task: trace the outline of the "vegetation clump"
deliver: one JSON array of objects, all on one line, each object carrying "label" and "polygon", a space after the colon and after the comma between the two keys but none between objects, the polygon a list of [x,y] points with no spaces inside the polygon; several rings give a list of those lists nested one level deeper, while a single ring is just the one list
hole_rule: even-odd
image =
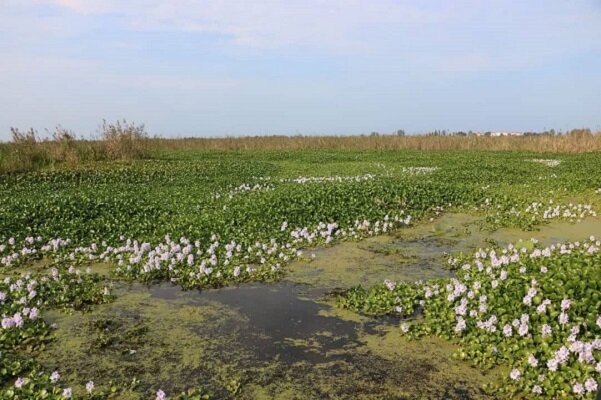
[{"label": "vegetation clump", "polygon": [[112,123],[103,120],[100,129],[100,138],[96,140],[90,140],[78,139],[73,132],[60,126],[50,133],[50,138],[42,139],[36,130],[32,128],[26,131],[22,131],[17,128],[11,128],[12,142],[0,145],[0,172],[23,172],[39,170],[48,167],[55,167],[63,165],[71,166],[98,161],[128,161],[141,159],[147,156],[148,135],[143,125],[132,124],[125,120]]},{"label": "vegetation clump", "polygon": [[601,242],[593,236],[586,241],[545,246],[535,246],[531,249],[514,247],[480,250],[470,257],[452,259],[460,267],[455,277],[411,284],[387,281],[367,289],[355,287],[339,297],[340,306],[361,312],[377,315],[394,314],[406,318],[420,316],[401,323],[400,330],[409,336],[437,335],[444,338],[460,340],[462,347],[458,357],[472,360],[483,369],[500,365],[508,368],[509,372],[503,385],[496,389],[508,396],[534,396],[542,398],[593,398],[598,390],[598,379],[601,372],[601,271]]}]

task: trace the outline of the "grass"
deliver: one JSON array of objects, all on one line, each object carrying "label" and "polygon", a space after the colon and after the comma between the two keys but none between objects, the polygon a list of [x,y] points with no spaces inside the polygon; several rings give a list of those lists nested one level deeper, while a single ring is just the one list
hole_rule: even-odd
[{"label": "grass", "polygon": [[100,127],[100,138],[96,140],[77,139],[74,133],[59,126],[53,131],[51,139],[41,139],[36,130],[21,131],[15,128],[11,128],[12,142],[0,144],[0,172],[23,172],[58,166],[73,166],[98,161],[129,161],[142,158],[146,155],[147,135],[143,125],[137,125],[124,120],[113,123],[103,121]]},{"label": "grass", "polygon": [[231,138],[194,138],[172,139],[153,139],[149,141],[149,147],[155,151],[168,150],[218,150],[222,151],[237,150],[393,150],[447,151],[452,150],[518,151],[540,153],[577,153],[601,151],[601,132],[594,134],[587,130],[576,130],[569,134],[563,135],[537,135],[517,137],[513,136],[494,137],[486,136],[395,136],[391,135],[367,136],[266,136]]},{"label": "grass", "polygon": [[531,135],[519,137],[511,136],[496,137],[486,136],[455,136],[437,135],[415,136],[378,135],[362,136],[264,136],[229,138],[181,138],[177,139],[149,138],[143,126],[122,120],[111,124],[104,120],[99,129],[100,135],[96,140],[77,139],[74,133],[59,126],[53,131],[51,139],[41,140],[35,130],[23,131],[11,127],[12,143],[0,143],[0,172],[21,172],[60,166],[71,166],[106,160],[130,161],[145,158],[159,158],[170,157],[176,152],[180,152],[219,151],[286,151],[309,150],[366,151],[388,151],[408,150],[431,151],[456,151],[461,150],[530,152],[535,153],[585,153],[601,151],[601,132],[594,134],[588,129],[575,129],[564,135]]}]

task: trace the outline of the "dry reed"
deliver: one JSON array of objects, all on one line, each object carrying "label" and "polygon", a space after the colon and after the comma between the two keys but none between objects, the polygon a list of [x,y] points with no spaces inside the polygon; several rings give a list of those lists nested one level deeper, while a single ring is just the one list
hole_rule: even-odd
[{"label": "dry reed", "polygon": [[319,149],[342,150],[418,150],[429,151],[462,150],[517,151],[542,153],[546,152],[555,153],[576,153],[601,151],[601,133],[575,133],[562,135],[503,136],[499,137],[483,136],[397,136],[390,135],[372,136],[269,136],[213,138],[149,139],[149,147],[154,150],[315,150]]}]

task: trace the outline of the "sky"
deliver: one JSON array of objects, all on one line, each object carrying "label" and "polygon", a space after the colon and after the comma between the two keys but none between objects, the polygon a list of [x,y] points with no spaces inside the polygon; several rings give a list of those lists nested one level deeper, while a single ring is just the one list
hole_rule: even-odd
[{"label": "sky", "polygon": [[601,0],[456,0],[452,1],[402,0],[204,0],[0,0],[0,140],[10,139],[9,127],[34,128],[41,133],[60,125],[88,138],[96,134],[101,121],[123,119],[145,124],[149,133],[167,137],[296,134],[357,134],[375,132],[387,133],[402,129],[412,134],[438,129],[476,131],[567,129],[577,127],[601,128]]}]

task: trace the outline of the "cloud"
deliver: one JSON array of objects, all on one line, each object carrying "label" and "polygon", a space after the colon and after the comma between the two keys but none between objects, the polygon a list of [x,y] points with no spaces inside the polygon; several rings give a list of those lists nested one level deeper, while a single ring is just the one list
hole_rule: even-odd
[{"label": "cloud", "polygon": [[173,91],[205,91],[228,90],[232,90],[240,87],[241,82],[233,79],[205,79],[189,78],[171,75],[154,75],[144,75],[127,77],[117,76],[107,77],[106,81],[124,87],[134,89],[166,90]]},{"label": "cloud", "polygon": [[379,55],[381,62],[403,58],[404,65],[453,72],[466,72],[522,68],[548,62],[555,58],[580,52],[601,49],[601,23],[601,8],[587,0],[521,3],[498,0],[461,0],[450,2],[428,0],[412,1],[388,0],[369,1],[363,0],[201,0],[45,0],[68,12],[87,17],[109,16],[117,18],[125,29],[142,32],[155,31],[170,31],[211,34],[224,37],[223,48],[232,45],[236,48],[266,50],[294,49],[326,52],[332,55],[355,55],[363,57]]},{"label": "cloud", "polygon": [[370,28],[385,26],[399,26],[405,24],[428,24],[439,23],[448,18],[450,10],[443,7],[418,7],[409,2],[386,0],[371,2],[356,0],[327,0],[246,1],[238,0],[222,1],[214,0],[210,1],[176,0],[167,1],[153,0],[145,1],[135,0],[126,2],[113,0],[55,0],[54,4],[83,15],[110,15],[124,17],[129,27],[139,31],[170,30],[211,33],[230,37],[236,45],[245,47],[269,49],[295,45],[317,47],[332,50],[367,49],[374,44],[369,42]]},{"label": "cloud", "polygon": [[[524,2],[501,0],[254,0],[0,0],[0,105],[4,112],[0,118],[0,138],[9,124],[51,126],[57,122],[77,128],[104,117],[130,117],[150,122],[163,120],[165,129],[179,117],[182,131],[201,126],[207,132],[231,129],[236,132],[309,127],[313,130],[344,129],[369,129],[387,118],[393,128],[399,118],[429,128],[444,125],[445,118],[461,128],[460,119],[472,120],[457,107],[479,109],[483,116],[494,114],[497,109],[478,106],[502,99],[499,114],[530,113],[530,109],[515,106],[527,101],[540,105],[541,115],[556,114],[557,121],[579,121],[574,115],[598,118],[599,75],[595,73],[601,52],[601,7],[597,0],[535,0]],[[553,114],[543,105],[547,101],[562,102],[573,101]]]}]

